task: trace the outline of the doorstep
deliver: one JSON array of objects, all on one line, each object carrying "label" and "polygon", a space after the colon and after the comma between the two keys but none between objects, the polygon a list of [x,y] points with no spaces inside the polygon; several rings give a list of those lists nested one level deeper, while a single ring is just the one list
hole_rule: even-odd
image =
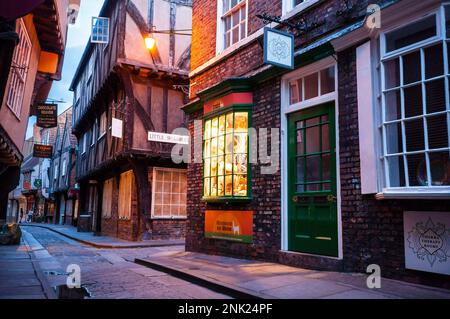
[{"label": "doorstep", "polygon": [[148,240],[136,242],[124,240],[108,236],[99,236],[89,232],[78,232],[76,228],[72,226],[66,225],[40,224],[34,223],[21,223],[20,227],[37,227],[44,228],[81,243],[98,248],[112,249],[129,248],[163,247],[168,246],[181,246],[185,244],[185,240]]},{"label": "doorstep", "polygon": [[366,283],[367,276],[363,274],[312,270],[287,266],[282,264],[241,259],[190,252],[186,252],[181,248],[173,251],[158,251],[143,259],[135,259],[136,263],[149,267],[198,284],[237,298],[290,299],[382,299],[429,298],[450,299],[450,290],[442,289],[382,278],[382,289],[368,289]]}]

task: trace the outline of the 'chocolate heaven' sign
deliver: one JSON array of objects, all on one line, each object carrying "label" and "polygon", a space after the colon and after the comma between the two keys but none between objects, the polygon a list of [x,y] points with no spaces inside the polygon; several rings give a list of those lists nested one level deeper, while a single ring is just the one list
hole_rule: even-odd
[{"label": "'chocolate heaven' sign", "polygon": [[56,127],[57,125],[57,104],[38,104],[36,108],[36,112],[37,120],[36,124],[38,127],[45,128],[49,128]]}]

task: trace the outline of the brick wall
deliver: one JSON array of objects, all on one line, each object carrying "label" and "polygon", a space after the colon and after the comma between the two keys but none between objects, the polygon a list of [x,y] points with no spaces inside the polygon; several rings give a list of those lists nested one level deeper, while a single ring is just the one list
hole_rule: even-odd
[{"label": "brick wall", "polygon": [[[339,159],[340,167],[343,261],[301,254],[288,254],[279,252],[281,247],[280,174],[261,176],[259,167],[253,165],[251,182],[253,199],[250,203],[237,205],[207,204],[201,200],[202,192],[202,164],[188,164],[188,215],[186,235],[186,250],[275,261],[297,266],[348,271],[365,272],[368,265],[373,263],[381,265],[382,276],[450,288],[447,276],[414,271],[405,269],[403,239],[403,210],[448,211],[450,201],[402,200],[391,200],[377,201],[373,195],[362,196],[361,191],[358,129],[356,67],[356,51],[354,47],[338,54],[339,136]],[[245,47],[191,78],[191,98],[195,97],[196,93],[212,86],[229,77],[242,76],[262,66],[262,48],[258,42],[254,42]],[[254,211],[253,227],[254,239],[252,244],[244,244],[227,241],[204,238],[204,214],[206,209],[249,210]],[[276,77],[256,84],[254,90],[253,125],[255,127],[280,127],[280,78]],[[323,25],[304,36],[296,36],[296,47],[310,43],[348,24],[348,20],[336,16],[337,10],[341,9],[344,1],[323,1],[300,17],[295,17],[292,21],[297,21],[304,16],[308,22],[327,21]],[[211,47],[215,48],[215,41],[210,40],[216,35],[208,26],[215,22],[215,9],[199,6],[206,1],[194,1],[193,40],[205,39],[205,46],[193,45],[192,54],[194,60],[193,69],[215,56]],[[250,29],[253,33],[258,27],[259,20],[254,17],[256,10],[272,14],[277,14],[263,9],[270,5],[270,1],[252,1],[249,9]],[[365,11],[369,1],[357,1],[353,16],[361,15]],[[203,118],[203,112],[199,111],[188,116],[188,127],[193,135],[193,120]],[[381,3],[386,1],[370,1],[370,3]],[[277,7],[277,2],[273,1],[273,6]]]},{"label": "brick wall", "polygon": [[[138,213],[138,207],[136,185],[133,185],[132,196],[132,209],[130,219],[124,220],[119,220],[118,213],[119,175],[114,180],[112,202],[112,214],[109,218],[102,217],[102,223],[101,227],[103,236],[104,235],[116,237],[127,240],[134,241],[140,240],[143,236],[145,231],[145,223],[140,217]],[[186,219],[150,219],[150,212],[148,212],[147,217],[149,219],[150,230],[147,235],[143,237],[146,239],[182,239],[185,237],[186,225]],[[148,167],[148,183],[149,187],[148,192],[148,196],[152,199],[152,182],[153,172],[152,167]]]},{"label": "brick wall", "polygon": [[352,48],[338,54],[339,82],[339,120],[341,203],[343,234],[344,270],[365,272],[368,264],[377,264],[381,266],[383,276],[405,279],[412,282],[431,284],[450,288],[450,283],[445,276],[405,269],[404,256],[403,211],[448,211],[450,206],[450,200],[376,200],[373,195],[361,195],[361,182],[359,152],[359,145],[358,126],[356,68],[356,49]]}]

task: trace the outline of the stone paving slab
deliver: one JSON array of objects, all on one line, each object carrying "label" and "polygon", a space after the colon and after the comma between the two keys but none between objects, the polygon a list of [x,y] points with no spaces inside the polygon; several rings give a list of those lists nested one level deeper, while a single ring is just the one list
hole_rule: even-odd
[{"label": "stone paving slab", "polygon": [[68,225],[39,224],[37,223],[27,223],[25,224],[21,224],[21,227],[39,227],[47,229],[71,239],[96,248],[135,248],[156,247],[173,246],[184,245],[185,241],[183,240],[149,240],[134,242],[120,239],[108,236],[96,236],[92,233],[88,232],[78,232],[75,227]]},{"label": "stone paving slab", "polygon": [[163,254],[156,250],[154,255],[149,255],[145,258],[137,258],[136,262],[161,271],[166,271],[171,274],[176,273],[181,277],[187,276],[193,279],[197,278],[213,285],[223,285],[225,289],[230,289],[261,298],[306,299],[381,299],[414,298],[422,299],[427,298],[450,299],[450,290],[442,289],[382,278],[382,289],[369,289],[366,285],[366,275],[357,273],[343,273],[324,271],[318,271],[291,267],[275,263],[268,263],[227,257],[213,256],[198,253],[186,252],[182,248]]}]

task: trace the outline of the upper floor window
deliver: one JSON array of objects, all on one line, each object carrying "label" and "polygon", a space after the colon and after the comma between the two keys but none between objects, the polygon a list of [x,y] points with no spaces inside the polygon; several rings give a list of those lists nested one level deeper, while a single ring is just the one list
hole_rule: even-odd
[{"label": "upper floor window", "polygon": [[218,35],[218,39],[222,41],[219,50],[221,51],[244,39],[247,35],[247,0],[221,0],[222,5],[219,12],[220,16],[221,34]]},{"label": "upper floor window", "polygon": [[450,19],[443,20],[442,16],[450,17],[450,7],[443,7],[445,15],[439,12],[384,34],[382,38],[382,56],[381,71],[382,97],[381,108],[383,147],[383,162],[385,173],[385,188],[403,188],[426,187],[433,188],[450,185],[449,137],[450,115],[449,95],[450,76],[449,57],[450,31]]},{"label": "upper floor window", "polygon": [[17,32],[19,36],[19,42],[14,51],[11,66],[9,86],[6,102],[7,105],[17,117],[20,117],[26,81],[30,60],[32,44],[24,23],[22,19],[19,19],[17,25]]},{"label": "upper floor window", "polygon": [[100,43],[107,44],[109,41],[109,18],[105,17],[92,17],[91,43]]},{"label": "upper floor window", "polygon": [[299,10],[295,10],[297,11],[301,11],[312,5],[316,3],[321,0],[283,0],[282,4],[283,6],[283,14],[286,14],[293,10],[294,8]]}]

